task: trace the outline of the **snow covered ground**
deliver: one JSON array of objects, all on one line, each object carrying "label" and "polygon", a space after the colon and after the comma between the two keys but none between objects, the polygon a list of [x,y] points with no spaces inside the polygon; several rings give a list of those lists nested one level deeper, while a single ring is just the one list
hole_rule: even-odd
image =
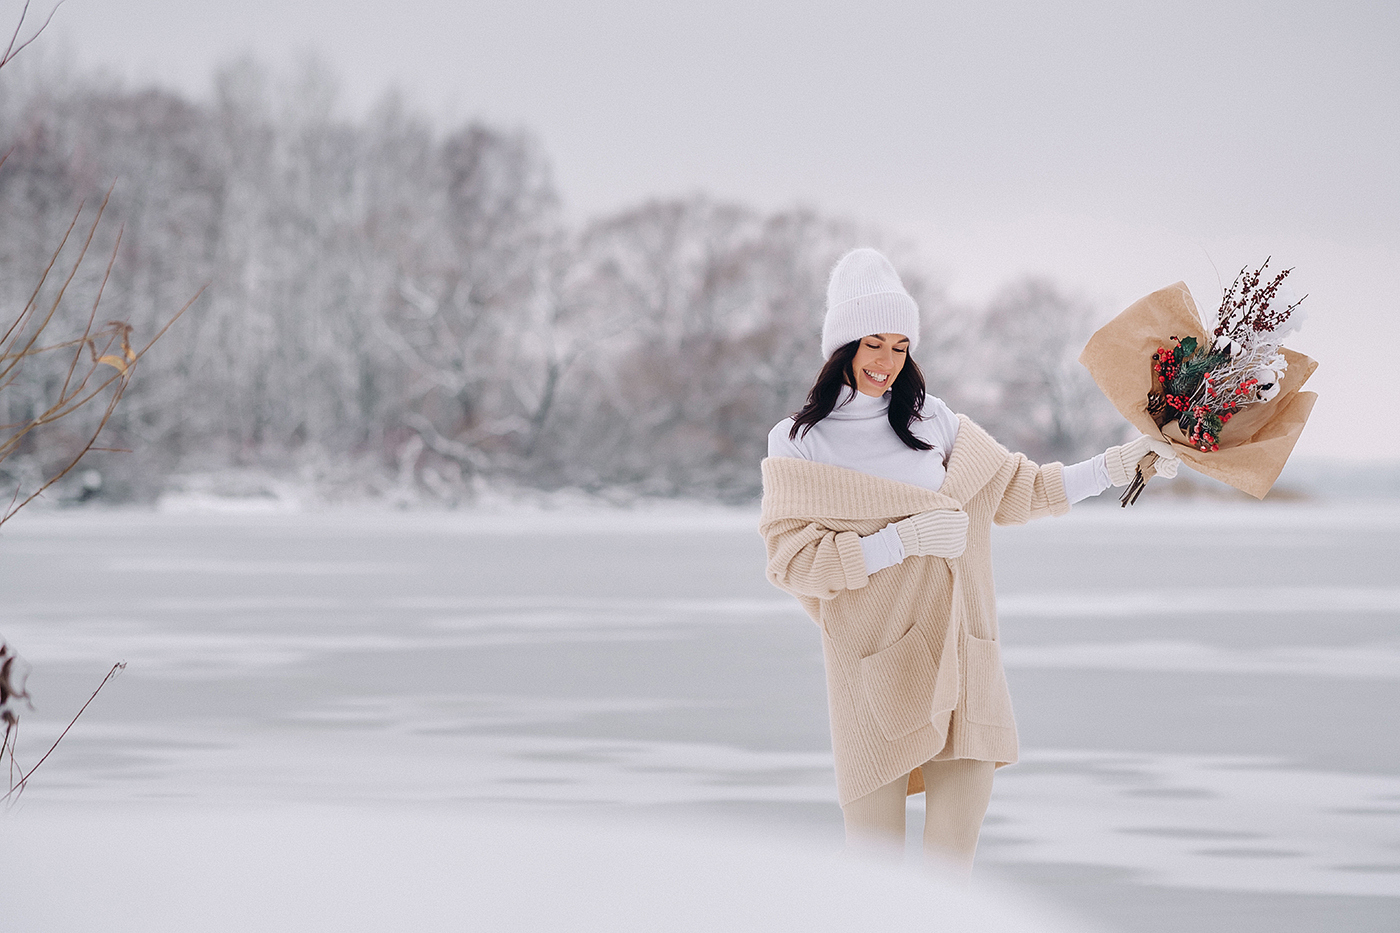
[{"label": "snow covered ground", "polygon": [[[766,583],[753,511],[679,507],[644,510],[214,514],[89,511],[24,513],[0,533],[0,633],[32,663],[36,710],[24,718],[19,760],[32,763],[116,661],[127,661],[0,825],[7,879],[28,878],[26,907],[41,913],[79,866],[90,896],[64,902],[97,910],[163,877],[178,861],[184,885],[214,885],[240,863],[266,897],[277,885],[238,856],[261,851],[271,864],[308,863],[351,837],[384,856],[355,870],[381,871],[382,893],[418,858],[427,876],[455,872],[468,893],[483,869],[444,849],[445,839],[473,839],[467,850],[522,854],[528,841],[585,849],[574,886],[638,838],[669,865],[711,862],[733,837],[736,866],[775,863],[768,844],[811,859],[839,841],[817,632],[793,601]],[[1400,599],[1400,506],[1393,501],[1339,506],[1152,503],[1127,510],[1083,505],[1070,517],[996,532],[1003,643],[1023,744],[1023,763],[1000,771],[979,854],[979,872],[1115,931],[1376,931],[1400,929]],[[320,877],[293,885],[303,907],[358,903]],[[831,890],[815,884],[803,899],[815,912]],[[704,881],[738,892],[735,879]],[[819,908],[836,930],[839,910]]]}]

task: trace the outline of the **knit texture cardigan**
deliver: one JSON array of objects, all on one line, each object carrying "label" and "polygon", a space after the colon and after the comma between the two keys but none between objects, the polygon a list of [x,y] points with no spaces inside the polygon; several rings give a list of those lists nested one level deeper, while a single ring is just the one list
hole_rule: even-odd
[{"label": "knit texture cardigan", "polygon": [[[772,456],[762,461],[763,495],[760,531],[766,542],[768,579],[795,597],[821,629],[838,792],[842,806],[908,774],[910,794],[923,790],[919,766],[930,760],[969,758],[1007,764],[1018,760],[1017,735],[999,649],[990,546],[990,524],[1020,524],[1040,515],[1068,513],[1060,463],[1038,465],[1005,449],[971,420],[962,416],[943,485],[938,492],[836,466],[794,458]],[[859,538],[915,513],[937,509],[962,509],[970,516],[966,551],[960,558],[908,557],[900,564],[867,576]]]}]

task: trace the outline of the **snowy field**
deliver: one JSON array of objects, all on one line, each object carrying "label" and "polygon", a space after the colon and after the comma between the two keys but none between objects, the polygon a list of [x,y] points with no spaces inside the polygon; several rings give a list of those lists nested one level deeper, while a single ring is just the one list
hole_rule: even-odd
[{"label": "snowy field", "polygon": [[[36,710],[24,718],[18,758],[31,765],[116,661],[126,662],[0,824],[9,916],[49,918],[43,929],[79,929],[81,916],[137,916],[131,929],[165,930],[160,918],[199,916],[216,888],[264,904],[356,904],[357,877],[390,899],[416,884],[469,899],[511,852],[538,853],[542,892],[576,889],[640,839],[671,865],[679,848],[712,865],[733,838],[737,873],[770,843],[814,859],[840,842],[817,631],[792,600],[765,582],[755,512],[676,508],[651,511],[245,514],[91,511],[23,513],[0,533],[0,633],[30,661]],[[1068,517],[995,533],[1004,653],[1021,731],[1023,762],[999,772],[979,855],[979,875],[1111,931],[1396,931],[1400,922],[1400,504],[1168,506],[1148,501],[1132,510],[1087,505]],[[650,875],[650,897],[681,901],[712,884],[741,896],[734,878]],[[533,928],[517,904],[517,920],[478,928]],[[438,929],[420,917],[403,929]]]}]

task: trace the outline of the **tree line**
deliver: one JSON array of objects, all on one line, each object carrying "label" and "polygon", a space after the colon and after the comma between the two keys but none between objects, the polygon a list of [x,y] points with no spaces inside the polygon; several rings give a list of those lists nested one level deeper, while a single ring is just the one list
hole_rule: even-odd
[{"label": "tree line", "polygon": [[[86,212],[112,192],[91,250],[103,257],[121,235],[113,264],[86,262],[70,286],[66,325],[80,329],[100,291],[100,315],[154,331],[207,282],[205,294],[146,358],[104,432],[105,444],[131,453],[90,455],[110,495],[148,499],[175,475],[241,467],[304,478],[331,494],[362,495],[397,490],[457,502],[490,483],[745,500],[755,495],[769,427],[799,407],[821,363],[819,345],[827,273],[840,254],[859,244],[890,252],[924,316],[920,353],[931,391],[989,427],[1005,444],[1038,459],[1076,460],[1115,440],[1121,424],[1075,361],[1097,313],[1044,279],[1014,281],[982,307],[951,302],[909,249],[865,225],[802,208],[771,212],[701,196],[652,200],[579,223],[566,218],[545,151],[530,134],[475,122],[443,129],[391,94],[362,118],[345,118],[334,108],[334,81],[313,67],[280,84],[255,62],[220,69],[208,100],[195,100],[161,89],[132,90],[52,71],[9,69],[0,78],[0,178],[0,311],[26,302],[81,201]],[[0,394],[0,423],[22,420],[63,375],[57,362],[34,361]],[[65,433],[51,432],[2,464],[11,487],[64,454]]]}]

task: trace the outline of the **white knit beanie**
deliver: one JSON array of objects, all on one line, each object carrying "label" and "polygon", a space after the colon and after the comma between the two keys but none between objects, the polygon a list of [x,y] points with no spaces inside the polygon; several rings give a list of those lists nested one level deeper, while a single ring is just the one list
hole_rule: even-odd
[{"label": "white knit beanie", "polygon": [[872,334],[896,333],[909,337],[909,350],[913,352],[919,341],[919,317],[917,305],[905,289],[895,269],[882,254],[872,248],[856,248],[838,261],[833,269],[827,291],[827,306],[822,336],[823,356],[829,359],[836,350],[850,342]]}]

